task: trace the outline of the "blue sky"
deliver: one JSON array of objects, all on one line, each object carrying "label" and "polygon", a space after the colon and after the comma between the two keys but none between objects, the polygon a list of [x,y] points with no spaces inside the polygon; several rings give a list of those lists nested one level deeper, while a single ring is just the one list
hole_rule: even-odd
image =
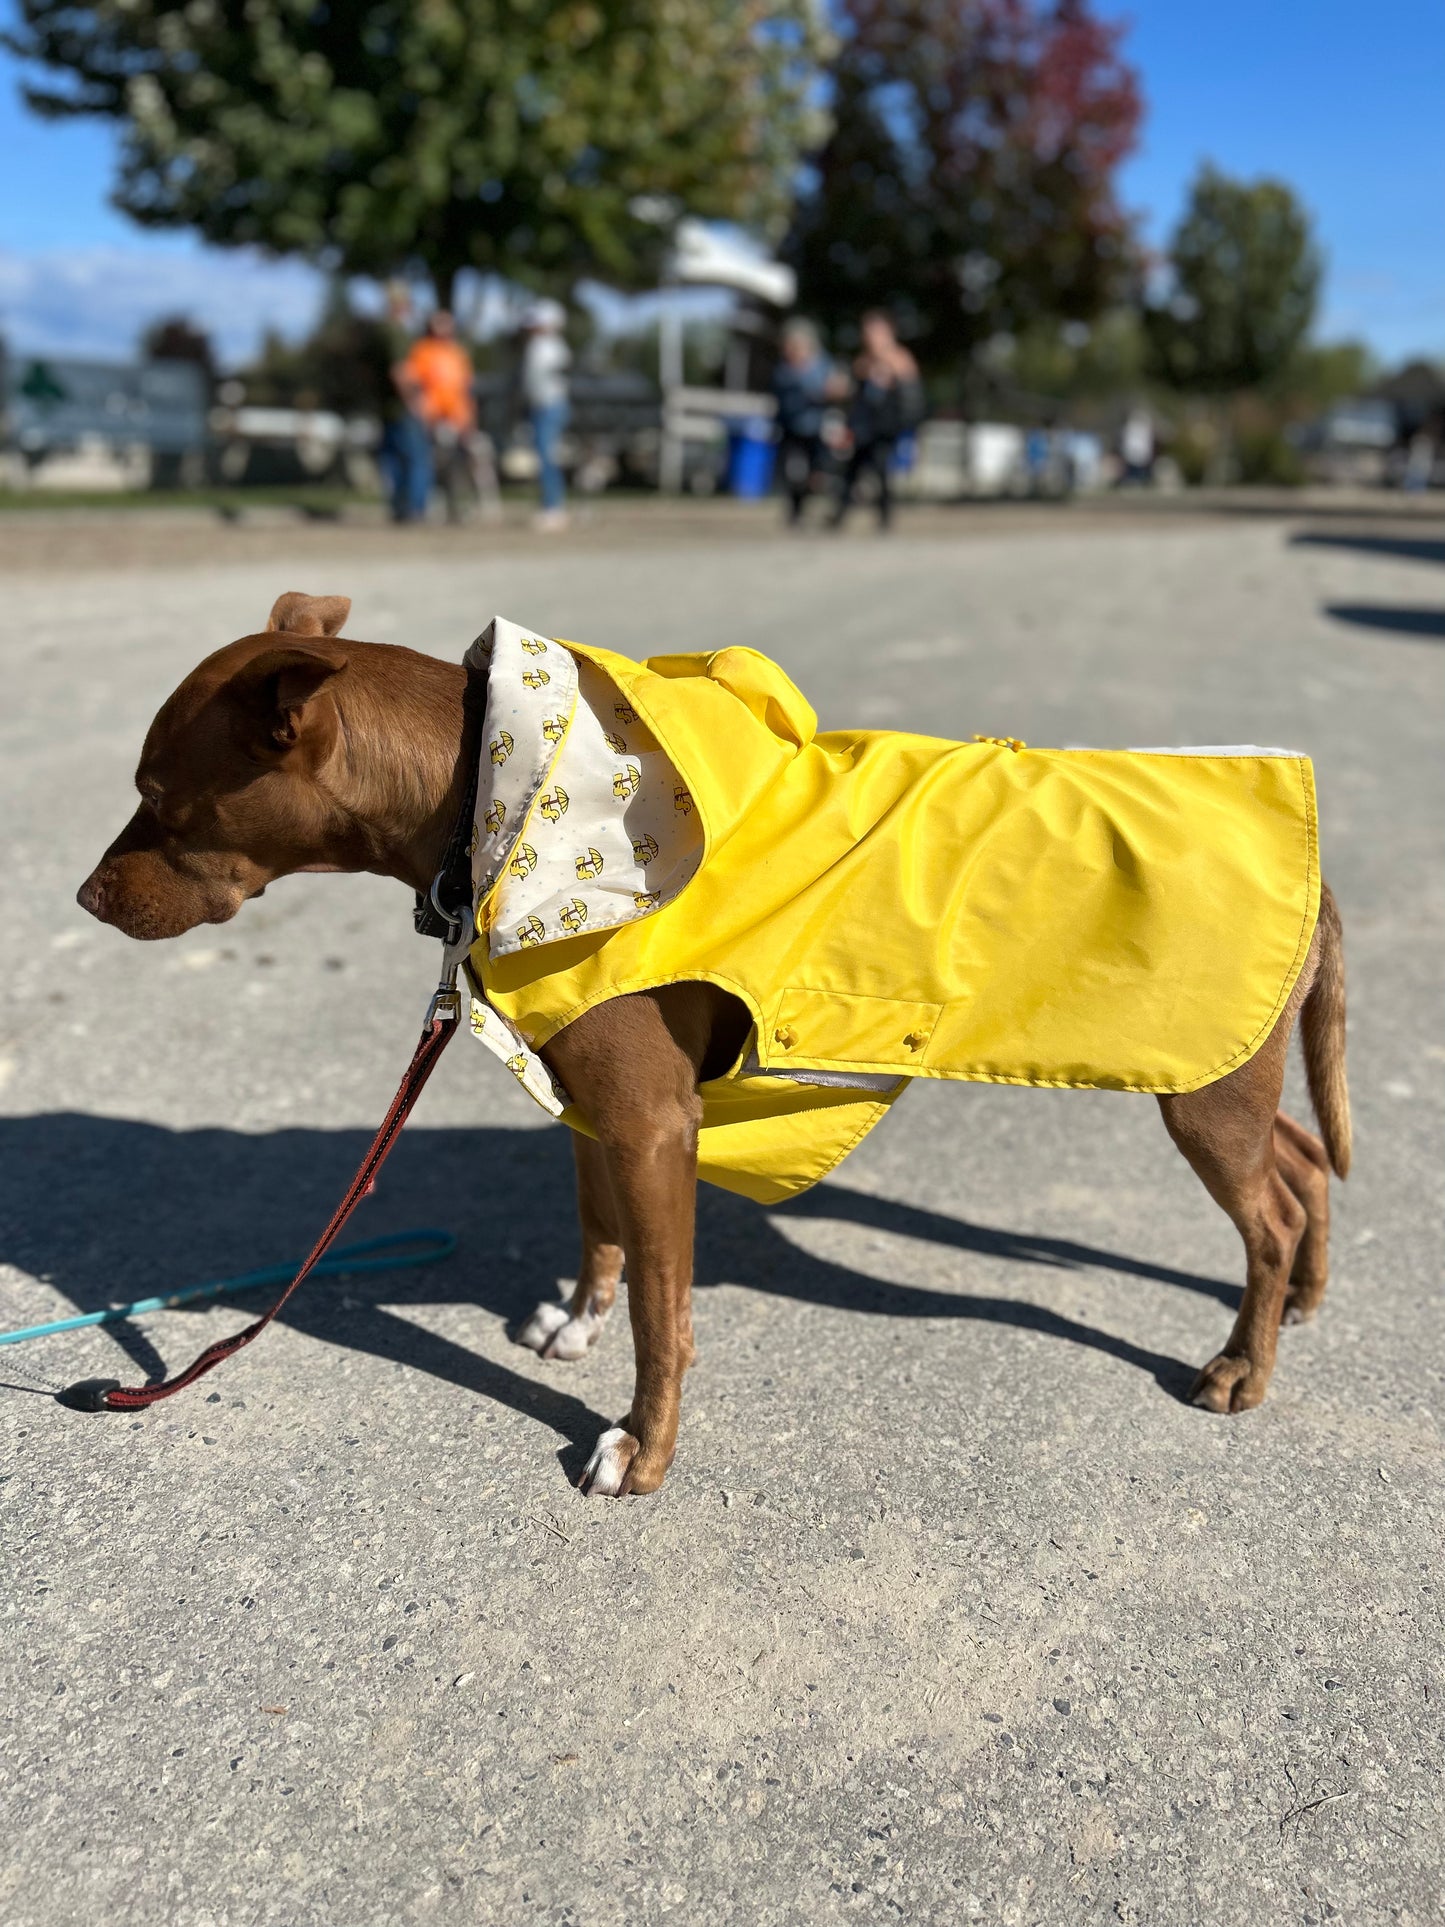
[{"label": "blue sky", "polygon": [[1272,173],[1291,183],[1310,209],[1329,262],[1320,335],[1364,337],[1387,360],[1420,353],[1445,358],[1445,0],[1385,0],[1373,7],[1331,0],[1218,0],[1205,7],[1182,0],[1102,0],[1101,13],[1132,22],[1125,48],[1142,77],[1147,112],[1140,148],[1122,174],[1125,201],[1145,215],[1145,233],[1162,244],[1179,213],[1188,181],[1204,158],[1243,176]]},{"label": "blue sky", "polygon": [[[1372,9],[1335,0],[1215,0],[1207,9],[1178,0],[1098,0],[1101,13],[1128,21],[1126,52],[1141,74],[1147,110],[1141,146],[1123,170],[1122,192],[1152,241],[1162,244],[1180,211],[1189,179],[1204,158],[1245,177],[1269,172],[1290,181],[1311,209],[1329,263],[1320,336],[1363,336],[1386,361],[1418,353],[1445,356],[1445,0],[1387,0]],[[211,329],[229,357],[245,355],[268,323],[289,334],[304,330],[314,312],[318,283],[305,267],[201,248],[183,236],[139,231],[107,205],[115,138],[103,124],[40,122],[20,103],[16,62],[0,51],[0,326],[15,346],[123,356],[146,321],[159,313],[187,310]]]}]

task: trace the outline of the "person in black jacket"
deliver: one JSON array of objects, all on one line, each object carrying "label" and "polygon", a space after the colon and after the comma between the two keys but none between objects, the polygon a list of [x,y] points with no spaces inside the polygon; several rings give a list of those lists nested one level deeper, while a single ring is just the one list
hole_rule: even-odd
[{"label": "person in black jacket", "polygon": [[798,527],[822,460],[824,416],[829,403],[847,394],[847,382],[821,348],[816,328],[806,319],[794,318],[787,323],[782,332],[782,356],[774,375],[779,441],[779,467],[788,505],[788,526]]},{"label": "person in black jacket", "polygon": [[898,341],[890,317],[876,309],[862,316],[863,346],[853,365],[854,386],[849,411],[849,426],[854,440],[831,525],[839,528],[850,510],[858,482],[866,471],[875,475],[880,530],[890,527],[892,511],[890,471],[898,439],[920,420],[922,395],[917,364],[910,352]]}]

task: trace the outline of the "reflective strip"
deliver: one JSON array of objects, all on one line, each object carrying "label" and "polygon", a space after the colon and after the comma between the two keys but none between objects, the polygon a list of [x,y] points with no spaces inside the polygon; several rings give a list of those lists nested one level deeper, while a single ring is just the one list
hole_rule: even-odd
[{"label": "reflective strip", "polygon": [[1135,754],[1182,756],[1296,758],[1305,753],[1287,748],[1243,745],[1158,747],[1152,746],[1129,746],[1126,753]]},{"label": "reflective strip", "polygon": [[831,1071],[762,1066],[754,1048],[742,1068],[738,1076],[766,1076],[804,1085],[862,1090],[887,1093],[909,1080],[898,1073],[872,1073],[848,1071]]}]

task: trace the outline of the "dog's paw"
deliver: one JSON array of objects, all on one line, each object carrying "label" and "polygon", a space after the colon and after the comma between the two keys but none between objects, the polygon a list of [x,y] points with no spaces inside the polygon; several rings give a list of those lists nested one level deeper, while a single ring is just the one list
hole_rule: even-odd
[{"label": "dog's paw", "polygon": [[518,1343],[536,1352],[544,1359],[555,1361],[573,1361],[583,1357],[600,1335],[608,1315],[606,1310],[597,1310],[590,1306],[581,1316],[573,1316],[569,1300],[547,1301],[539,1305],[517,1334]]},{"label": "dog's paw", "polygon": [[1221,1414],[1236,1413],[1256,1407],[1263,1401],[1267,1389],[1269,1373],[1256,1368],[1248,1357],[1219,1354],[1199,1374],[1190,1393],[1190,1402],[1197,1407]]},{"label": "dog's paw", "polygon": [[632,1471],[634,1462],[641,1448],[639,1440],[620,1426],[612,1426],[600,1435],[578,1481],[578,1489],[589,1496],[623,1496],[633,1490]]},{"label": "dog's paw", "polygon": [[1287,1292],[1281,1316],[1281,1326],[1296,1326],[1310,1321],[1317,1315],[1326,1292],[1323,1285],[1304,1287],[1291,1285]]}]

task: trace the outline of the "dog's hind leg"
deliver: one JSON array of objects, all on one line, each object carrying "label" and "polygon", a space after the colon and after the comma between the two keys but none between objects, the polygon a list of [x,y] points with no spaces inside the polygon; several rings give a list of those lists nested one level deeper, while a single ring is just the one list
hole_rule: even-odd
[{"label": "dog's hind leg", "polygon": [[[1202,1370],[1191,1392],[1191,1402],[1216,1412],[1238,1412],[1258,1405],[1264,1398],[1274,1364],[1278,1332],[1290,1277],[1309,1222],[1308,1212],[1281,1168],[1276,1146],[1276,1114],[1293,1011],[1287,1011],[1259,1053],[1229,1076],[1190,1094],[1161,1096],[1160,1105],[1170,1135],[1217,1203],[1226,1211],[1243,1239],[1247,1261],[1246,1290],[1227,1346]],[[1290,1144],[1286,1159],[1302,1155]]]},{"label": "dog's hind leg", "polygon": [[[1247,1256],[1247,1289],[1227,1346],[1200,1374],[1191,1394],[1193,1402],[1213,1411],[1240,1411],[1261,1403],[1272,1371],[1280,1322],[1308,1319],[1323,1299],[1328,1274],[1329,1172],[1345,1177],[1351,1162],[1351,1127],[1345,1067],[1345,997],[1341,920],[1333,896],[1322,883],[1319,916],[1308,956],[1288,1003],[1265,1042],[1248,1062],[1226,1077],[1193,1093],[1160,1097],[1164,1120],[1176,1144],[1241,1233]],[[1318,1138],[1278,1108],[1290,1035],[1299,1014],[1310,1094],[1321,1127]]]},{"label": "dog's hind leg", "polygon": [[1285,1180],[1306,1213],[1306,1224],[1292,1266],[1282,1316],[1282,1324],[1297,1324],[1312,1318],[1324,1298],[1328,1277],[1329,1195],[1329,1160],[1323,1141],[1281,1110],[1274,1120],[1273,1143],[1276,1161]]},{"label": "dog's hind leg", "polygon": [[1321,1129],[1318,1137],[1281,1111],[1274,1125],[1274,1147],[1280,1170],[1306,1212],[1308,1221],[1293,1264],[1283,1315],[1284,1323],[1299,1323],[1311,1317],[1323,1300],[1328,1276],[1329,1176],[1332,1169],[1342,1179],[1350,1171],[1352,1135],[1345,1063],[1345,976],[1342,926],[1338,907],[1328,886],[1322,883],[1318,924],[1303,980],[1305,986],[1300,1007],[1300,1027],[1311,1097]]},{"label": "dog's hind leg", "polygon": [[573,1133],[582,1252],[577,1279],[569,1296],[540,1303],[517,1335],[518,1342],[548,1360],[575,1361],[597,1341],[615,1301],[623,1270],[624,1258],[617,1208],[603,1149],[595,1140]]}]

